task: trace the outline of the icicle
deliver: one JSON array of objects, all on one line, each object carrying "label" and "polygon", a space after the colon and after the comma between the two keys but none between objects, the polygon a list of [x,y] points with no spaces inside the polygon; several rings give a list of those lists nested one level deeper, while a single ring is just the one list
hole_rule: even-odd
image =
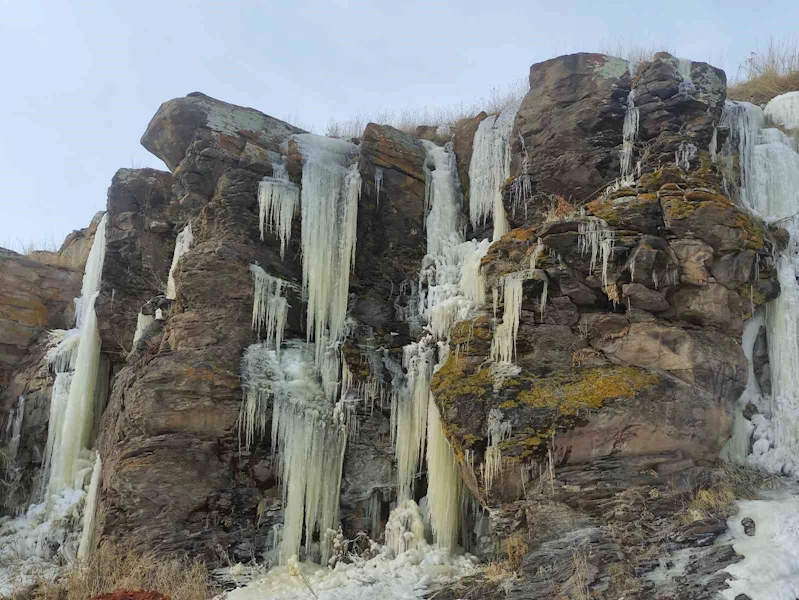
[{"label": "icicle", "polygon": [[89,312],[94,310],[93,302],[89,302],[93,295],[100,290],[105,253],[105,244],[108,215],[106,212],[98,224],[85,267],[82,281],[81,296],[75,300],[76,314],[76,329],[82,329],[83,323]]},{"label": "icicle", "polygon": [[97,504],[97,497],[102,475],[102,466],[99,453],[94,463],[92,474],[85,501],[81,536],[77,556],[78,560],[85,560],[89,554],[94,533],[95,516]]},{"label": "icicle", "polygon": [[383,170],[380,166],[375,169],[374,182],[376,193],[376,207],[380,208],[379,207],[380,192],[383,180]]},{"label": "icicle", "polygon": [[138,315],[136,329],[134,335],[133,342],[133,346],[135,346],[137,342],[141,337],[143,333],[155,320],[155,315],[147,315],[140,312]]},{"label": "icicle", "polygon": [[726,191],[728,195],[737,196],[744,207],[753,210],[754,205],[750,196],[751,190],[751,180],[754,170],[754,147],[758,140],[758,134],[765,121],[763,110],[751,103],[731,101],[727,100],[725,104],[720,124],[729,128],[730,134],[721,154],[727,164],[725,168],[728,172],[732,170],[733,160],[731,149],[733,144],[737,144],[737,149],[739,157],[740,187],[725,179],[726,184],[733,184],[736,189]]},{"label": "icicle", "polygon": [[350,272],[354,264],[358,205],[361,189],[361,179],[357,164],[353,159],[358,154],[358,147],[348,142],[307,134],[293,136],[303,157],[302,192],[301,212],[302,218],[303,292],[307,299],[307,339],[316,341],[316,364],[321,367],[326,345],[340,341],[344,332],[349,286]]},{"label": "icicle", "polygon": [[691,143],[686,144],[683,141],[675,152],[675,165],[687,172],[690,170],[691,161],[696,158],[698,149]]},{"label": "icicle", "polygon": [[265,342],[269,346],[273,345],[279,357],[281,344],[286,323],[289,306],[287,300],[283,295],[283,290],[291,285],[285,281],[267,274],[259,265],[251,264],[250,269],[253,279],[254,290],[252,318],[252,327],[258,336],[262,330],[266,330]]},{"label": "icicle", "polygon": [[504,287],[504,303],[503,320],[497,327],[495,331],[491,349],[491,357],[493,361],[511,363],[516,355],[516,341],[521,315],[523,279],[516,273],[505,276]]},{"label": "icicle", "polygon": [[292,222],[300,200],[300,191],[297,185],[285,179],[270,177],[265,177],[259,184],[258,192],[259,210],[260,236],[263,242],[266,231],[275,235],[280,239],[280,252],[281,260],[284,256],[285,248],[291,236]]},{"label": "icicle", "polygon": [[633,175],[633,157],[639,126],[639,109],[635,105],[635,89],[630,90],[627,100],[627,105],[623,127],[623,142],[620,159],[621,163],[621,186],[632,186],[636,184]]},{"label": "icicle", "polygon": [[194,240],[190,222],[178,235],[176,239],[176,243],[172,261],[169,273],[166,294],[166,298],[174,300],[177,298],[176,284],[174,276],[178,264],[180,259],[191,247]]},{"label": "icicle", "polygon": [[601,262],[601,280],[604,288],[608,289],[608,268],[613,252],[615,237],[615,232],[604,220],[594,217],[587,217],[578,224],[578,248],[582,255],[590,252],[589,272],[595,272],[598,260]]},{"label": "icicle", "polygon": [[485,461],[483,471],[483,478],[487,493],[489,494],[494,480],[501,471],[502,465],[501,448],[500,444],[511,437],[511,423],[502,420],[503,414],[497,409],[490,409],[488,417],[487,431],[488,443],[485,455]]},{"label": "icicle", "polygon": [[679,85],[679,92],[685,94],[692,94],[697,90],[692,79],[692,61],[688,59],[682,59],[678,59],[678,72],[682,79]]},{"label": "icicle", "polygon": [[77,352],[80,341],[80,330],[76,328],[68,330],[52,330],[47,333],[48,338],[45,358],[50,366],[58,373],[74,370],[77,357]]},{"label": "icicle", "polygon": [[529,174],[530,160],[528,152],[522,135],[519,132],[519,137],[522,154],[521,174],[511,183],[510,191],[512,211],[512,215],[515,217],[517,209],[522,205],[525,210],[525,218],[527,215],[527,208],[528,202],[532,197],[532,180]]},{"label": "icicle", "polygon": [[417,467],[420,459],[424,454],[428,416],[428,408],[430,384],[435,358],[435,348],[423,343],[415,343],[404,347],[403,365],[407,370],[407,396],[400,399],[396,411],[396,448],[398,491],[398,499],[411,499]]},{"label": "icicle", "polygon": [[239,425],[247,449],[256,436],[264,436],[268,414],[268,402],[272,400],[271,423],[272,453],[279,451],[278,478],[282,482],[284,521],[279,554],[281,564],[286,564],[293,556],[298,556],[304,533],[308,556],[314,532],[319,532],[322,542],[322,564],[328,561],[330,548],[325,532],[339,528],[339,500],[344,453],[347,439],[346,416],[332,405],[319,377],[312,347],[298,342],[289,342],[278,360],[276,352],[263,343],[249,346],[242,360],[242,380],[245,393]]},{"label": "icicle", "polygon": [[511,104],[496,116],[489,116],[480,123],[474,138],[472,156],[469,169],[470,193],[470,220],[473,228],[477,228],[486,222],[489,217],[494,219],[493,241],[497,241],[510,230],[503,202],[503,185],[510,175],[510,164],[511,160],[510,139],[513,123],[521,102],[520,100]]},{"label": "icicle", "polygon": [[457,547],[462,483],[458,467],[450,445],[446,438],[438,409],[431,394],[429,394],[427,442],[428,487],[427,494],[431,525],[436,545],[453,550]]}]

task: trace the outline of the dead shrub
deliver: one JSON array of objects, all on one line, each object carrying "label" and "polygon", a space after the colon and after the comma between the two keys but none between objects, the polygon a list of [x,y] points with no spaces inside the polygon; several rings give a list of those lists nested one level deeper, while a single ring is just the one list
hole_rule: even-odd
[{"label": "dead shrub", "polygon": [[763,104],[777,96],[790,91],[799,91],[799,38],[794,37],[780,40],[771,38],[765,48],[755,50],[739,69],[736,82],[732,83],[728,88],[728,98],[735,100],[747,101],[757,104]]}]

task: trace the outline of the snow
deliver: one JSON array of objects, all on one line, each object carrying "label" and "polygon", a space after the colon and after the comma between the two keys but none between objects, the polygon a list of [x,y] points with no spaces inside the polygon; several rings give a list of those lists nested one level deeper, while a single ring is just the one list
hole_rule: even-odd
[{"label": "snow", "polygon": [[[733,600],[740,594],[745,594],[752,600],[795,600],[799,595],[799,497],[783,495],[775,499],[738,502],[738,512],[728,520],[728,527],[733,540],[733,549],[745,558],[741,561],[724,568],[732,577],[726,581],[730,587],[720,593],[726,599]],[[753,519],[755,526],[755,536],[746,536],[741,521],[746,517]]]},{"label": "snow", "polygon": [[777,96],[769,101],[764,110],[765,116],[770,122],[790,130],[799,129],[799,91],[793,91]]},{"label": "snow", "polygon": [[498,115],[489,116],[480,123],[474,138],[472,156],[469,168],[470,222],[475,229],[484,224],[488,218],[493,218],[494,223],[493,240],[497,240],[510,230],[503,202],[503,184],[510,176],[510,164],[511,160],[510,139],[515,117],[521,103],[520,99],[507,107]]},{"label": "snow", "polygon": [[190,222],[178,235],[176,239],[176,243],[170,268],[167,285],[166,298],[174,300],[177,298],[176,282],[174,277],[176,269],[181,257],[193,246],[194,239]]}]

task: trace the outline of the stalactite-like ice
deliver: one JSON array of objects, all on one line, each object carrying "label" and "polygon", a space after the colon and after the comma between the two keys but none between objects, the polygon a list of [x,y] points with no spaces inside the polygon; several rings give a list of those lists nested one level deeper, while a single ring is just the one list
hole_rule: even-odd
[{"label": "stalactite-like ice", "polygon": [[82,281],[81,296],[75,300],[76,312],[76,327],[82,330],[83,323],[90,311],[94,312],[94,303],[92,298],[100,289],[106,249],[105,245],[108,214],[105,213],[98,224],[85,267]]},{"label": "stalactite-like ice", "polygon": [[376,193],[376,206],[379,207],[381,186],[382,187],[384,173],[382,167],[378,167],[375,169],[374,182]]},{"label": "stalactite-like ice", "polygon": [[395,427],[398,490],[397,495],[400,500],[413,498],[413,487],[419,461],[424,454],[428,416],[428,410],[430,383],[435,362],[435,345],[424,341],[404,347],[403,365],[407,371],[407,392],[399,401],[396,408]]},{"label": "stalactite-like ice", "polygon": [[[725,192],[731,196],[737,196],[744,207],[754,211],[754,206],[751,196],[751,181],[754,171],[754,147],[757,143],[760,131],[766,121],[763,112],[758,106],[745,102],[726,101],[720,124],[729,128],[729,137],[717,158],[717,162],[722,159],[726,164],[721,166],[725,171]],[[732,149],[733,145],[738,147],[740,181],[729,181],[733,171],[733,162]]]},{"label": "stalactite-like ice", "polygon": [[768,102],[764,110],[765,117],[772,123],[783,127],[788,130],[799,129],[799,91],[794,91],[779,95]]},{"label": "stalactite-like ice", "polygon": [[190,222],[178,235],[176,239],[176,243],[172,261],[169,273],[166,293],[166,297],[173,300],[177,298],[176,282],[174,277],[177,266],[181,257],[192,247],[194,240],[191,224]]},{"label": "stalactite-like ice", "polygon": [[253,299],[252,328],[260,338],[261,331],[265,329],[265,343],[269,346],[273,345],[279,357],[281,344],[286,323],[289,306],[287,300],[283,295],[283,291],[290,285],[283,280],[268,274],[259,265],[251,264],[250,269],[253,278],[254,294]]},{"label": "stalactite-like ice", "polygon": [[259,184],[258,193],[260,234],[262,242],[266,232],[276,235],[280,241],[280,255],[283,259],[286,245],[291,236],[292,222],[300,201],[300,190],[297,185],[285,179],[273,177],[265,177]]},{"label": "stalactite-like ice", "polygon": [[427,434],[428,498],[430,517],[435,542],[439,547],[453,550],[457,547],[462,484],[459,469],[451,448],[443,429],[439,411],[431,393],[429,395]]},{"label": "stalactite-like ice", "polygon": [[336,412],[320,380],[312,346],[294,341],[287,344],[280,356],[265,343],[249,346],[242,360],[242,377],[245,394],[239,426],[244,432],[244,445],[248,448],[257,435],[263,435],[268,417],[268,402],[272,401],[271,422],[272,453],[279,452],[278,477],[282,483],[284,518],[279,554],[282,565],[299,554],[304,532],[306,556],[310,555],[312,539],[316,531],[320,534],[321,560],[324,565],[330,557],[330,543],[326,532],[337,529],[339,521],[339,498],[344,454],[347,437],[347,425],[340,410]]},{"label": "stalactite-like ice", "polygon": [[492,409],[489,413],[487,426],[488,440],[488,444],[485,455],[485,461],[483,467],[483,477],[487,492],[490,492],[494,480],[501,471],[502,464],[501,449],[500,444],[511,436],[511,423],[504,421],[502,413],[497,409]]},{"label": "stalactite-like ice", "polygon": [[77,357],[77,351],[80,341],[80,330],[77,328],[66,330],[53,330],[48,333],[48,347],[45,357],[50,366],[58,373],[67,371],[74,370]]},{"label": "stalactite-like ice", "polygon": [[15,463],[21,439],[22,428],[25,411],[25,397],[21,394],[18,398],[16,406],[12,408],[9,414],[6,432],[7,443],[5,460],[6,462],[6,471],[12,469]]},{"label": "stalactite-like ice", "polygon": [[606,291],[608,287],[608,265],[612,257],[615,238],[615,232],[604,220],[594,217],[584,217],[578,226],[578,248],[581,254],[590,253],[589,271],[593,273],[596,269],[598,261],[601,265],[601,279],[603,287]]},{"label": "stalactite-like ice", "polygon": [[347,306],[350,272],[354,263],[356,238],[358,202],[361,190],[361,177],[354,159],[358,153],[358,147],[348,142],[302,133],[293,137],[303,157],[301,214],[302,218],[303,288],[307,303],[307,340],[315,340],[317,365],[321,365],[327,344],[339,341],[343,335]]},{"label": "stalactite-like ice", "polygon": [[489,217],[494,219],[493,241],[499,240],[509,229],[503,199],[503,184],[510,176],[511,153],[510,148],[510,137],[515,117],[521,103],[521,98],[507,107],[498,115],[489,116],[480,123],[474,138],[472,156],[469,169],[470,194],[470,219],[472,227],[476,228],[484,224]]},{"label": "stalactite-like ice", "polygon": [[503,320],[496,328],[491,348],[491,357],[493,361],[508,363],[513,361],[516,351],[516,340],[520,321],[523,292],[523,275],[514,273],[505,277],[503,298],[504,302]]}]

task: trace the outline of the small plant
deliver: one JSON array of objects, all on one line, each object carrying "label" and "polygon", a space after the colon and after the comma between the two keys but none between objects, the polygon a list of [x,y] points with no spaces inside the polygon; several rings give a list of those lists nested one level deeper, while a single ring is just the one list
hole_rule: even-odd
[{"label": "small plant", "polygon": [[735,100],[739,100],[762,104],[783,93],[799,90],[799,37],[780,39],[771,38],[765,48],[756,48],[738,69],[736,80],[728,88],[728,98]]}]

